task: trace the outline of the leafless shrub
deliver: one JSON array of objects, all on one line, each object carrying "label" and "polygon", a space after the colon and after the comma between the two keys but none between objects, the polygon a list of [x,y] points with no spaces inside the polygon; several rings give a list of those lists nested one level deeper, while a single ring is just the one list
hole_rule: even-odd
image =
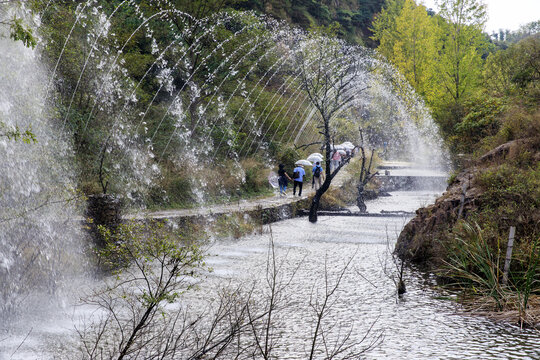
[{"label": "leafless shrub", "polygon": [[[266,276],[264,281],[244,282],[237,285],[229,284],[220,288],[215,296],[204,301],[188,301],[184,296],[196,286],[193,280],[203,265],[202,255],[197,247],[190,247],[171,240],[170,233],[165,232],[160,225],[144,229],[131,225],[114,245],[115,258],[127,256],[129,263],[124,263],[122,270],[102,288],[84,300],[96,309],[92,318],[84,321],[77,329],[83,359],[224,359],[276,359],[276,349],[280,347],[285,326],[287,310],[293,311],[289,288],[302,262],[295,265],[292,270],[285,271],[287,258],[278,259],[271,232],[266,263]],[[313,327],[308,335],[309,358],[342,359],[356,358],[381,342],[382,334],[371,335],[371,328],[360,341],[353,335],[353,326],[345,328],[329,316],[339,299],[338,289],[353,260],[354,254],[335,277],[329,273],[326,260],[323,275],[324,283],[320,292],[314,284],[309,301],[309,306],[314,316]],[[132,244],[126,243],[126,234]]]}]

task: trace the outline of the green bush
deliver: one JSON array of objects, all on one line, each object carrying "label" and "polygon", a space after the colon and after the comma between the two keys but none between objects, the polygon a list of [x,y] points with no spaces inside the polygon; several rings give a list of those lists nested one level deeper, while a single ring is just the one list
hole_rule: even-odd
[{"label": "green bush", "polygon": [[245,172],[245,180],[242,185],[241,188],[244,193],[251,194],[261,193],[269,190],[268,175],[269,171],[262,162],[259,162],[254,159],[247,159],[242,162],[242,166]]},{"label": "green bush", "polygon": [[285,165],[286,172],[287,171],[292,171],[295,165],[294,164],[301,156],[298,151],[291,147],[283,147],[276,155],[276,159],[278,164],[280,163]]},{"label": "green bush", "polygon": [[460,144],[459,151],[466,151],[474,150],[480,141],[485,137],[495,135],[498,131],[500,127],[499,115],[505,109],[500,99],[484,96],[479,96],[465,102],[465,114],[462,121],[455,125],[454,132],[458,135]]},{"label": "green bush", "polygon": [[481,200],[484,205],[500,212],[499,216],[503,217],[516,216],[526,216],[540,210],[540,164],[537,164],[536,168],[524,169],[520,169],[507,163],[495,168],[488,169],[481,173],[477,180],[478,185],[482,187],[484,191]]}]

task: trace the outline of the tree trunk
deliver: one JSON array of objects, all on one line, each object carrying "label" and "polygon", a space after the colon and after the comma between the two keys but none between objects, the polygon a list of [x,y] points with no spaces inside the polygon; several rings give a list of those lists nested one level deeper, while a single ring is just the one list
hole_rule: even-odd
[{"label": "tree trunk", "polygon": [[320,199],[322,196],[328,189],[331,183],[331,181],[330,176],[326,176],[325,180],[321,186],[316,192],[311,203],[309,214],[309,221],[313,223],[316,223],[318,218],[318,215],[317,215]]},{"label": "tree trunk", "polygon": [[365,213],[367,209],[367,206],[365,205],[365,201],[363,193],[364,192],[364,188],[362,184],[360,184],[357,189],[358,189],[357,201],[357,205],[361,213]]},{"label": "tree trunk", "polygon": [[313,199],[310,207],[309,216],[309,221],[313,223],[316,223],[318,218],[318,209],[320,198],[323,194],[319,194],[319,191],[317,191]]}]

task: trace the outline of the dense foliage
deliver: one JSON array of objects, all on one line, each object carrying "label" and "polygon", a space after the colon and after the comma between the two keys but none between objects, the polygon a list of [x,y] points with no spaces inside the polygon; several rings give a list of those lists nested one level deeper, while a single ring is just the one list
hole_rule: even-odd
[{"label": "dense foliage", "polygon": [[[266,23],[252,13],[242,13],[229,9],[236,4],[221,1],[145,3],[132,6],[120,1],[96,1],[87,3],[58,2],[34,7],[41,15],[40,35],[43,39],[43,58],[53,72],[57,99],[58,126],[71,132],[80,169],[80,187],[88,194],[100,192],[122,194],[139,203],[161,206],[186,206],[195,200],[210,201],[220,197],[241,196],[267,191],[266,177],[268,164],[263,158],[279,158],[298,129],[295,120],[304,116],[307,106],[296,84],[283,67],[283,61],[277,58],[272,28],[283,25],[271,20]],[[247,168],[242,167],[241,159],[250,159]]]},{"label": "dense foliage", "polygon": [[335,22],[340,24],[339,36],[344,39],[354,43],[372,46],[373,42],[369,37],[371,34],[370,26],[374,17],[381,9],[383,2],[382,0],[351,0],[337,1],[325,0],[321,1],[313,0],[299,0],[295,1],[275,0],[245,0],[236,2],[235,7],[239,9],[247,9],[254,10],[271,15],[277,18],[286,20],[291,23],[306,29],[313,26],[328,26]]},{"label": "dense foliage", "polygon": [[[475,177],[469,179],[478,195],[468,195],[475,211],[466,212],[461,220],[457,214],[446,214],[446,221],[432,227],[429,234],[416,234],[413,239],[425,238],[429,250],[416,261],[438,264],[436,268],[455,284],[464,286],[478,295],[484,295],[493,300],[493,309],[517,309],[521,323],[534,323],[527,309],[529,298],[539,294],[540,258],[539,246],[540,232],[539,174],[540,164],[540,87],[540,36],[538,22],[531,23],[514,32],[503,31],[490,37],[481,32],[486,10],[479,0],[441,0],[441,12],[434,14],[412,0],[388,0],[373,24],[374,38],[379,41],[379,50],[399,69],[417,91],[422,94],[430,107],[449,147],[453,154],[458,172],[465,167],[471,167]],[[509,229],[516,226],[516,239],[508,283],[505,283],[503,272]]]}]

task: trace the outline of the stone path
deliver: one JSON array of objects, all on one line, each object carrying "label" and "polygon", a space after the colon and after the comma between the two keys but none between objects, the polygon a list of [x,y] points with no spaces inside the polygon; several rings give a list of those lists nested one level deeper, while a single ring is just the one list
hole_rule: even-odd
[{"label": "stone path", "polygon": [[[311,183],[305,182],[302,197],[292,195],[292,184],[288,187],[286,196],[280,196],[277,190],[274,196],[254,199],[234,201],[224,204],[219,204],[188,209],[173,209],[150,212],[146,211],[135,214],[127,215],[126,218],[140,220],[147,218],[160,219],[199,216],[204,216],[236,212],[246,212],[261,209],[273,208],[307,199],[313,192],[311,188]],[[341,186],[347,175],[346,167],[344,167],[333,180],[331,187]]]}]

